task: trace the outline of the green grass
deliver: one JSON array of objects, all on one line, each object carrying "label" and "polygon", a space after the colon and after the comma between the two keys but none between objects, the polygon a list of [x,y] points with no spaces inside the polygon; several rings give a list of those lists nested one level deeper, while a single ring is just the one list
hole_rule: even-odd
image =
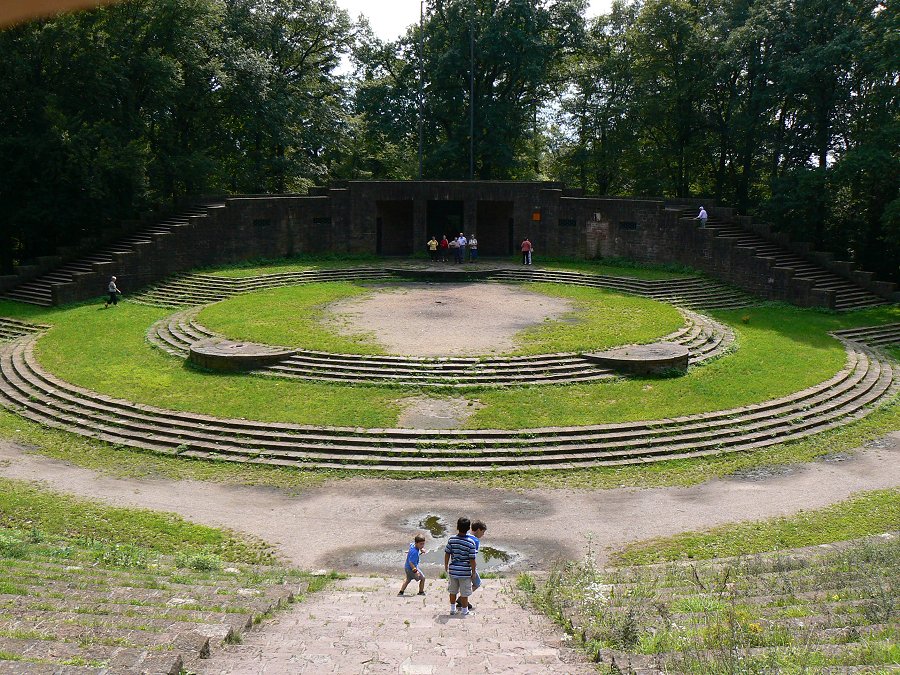
[{"label": "green grass", "polygon": [[[467,474],[427,474],[434,480],[469,481],[482,487],[502,489],[571,489],[592,490],[625,487],[648,488],[671,486],[687,487],[748,470],[779,467],[813,461],[823,456],[838,452],[847,452],[900,428],[900,403],[883,407],[861,420],[815,436],[748,453],[733,453],[710,457],[667,461],[638,466],[602,467],[587,469],[512,472],[506,473],[474,472]],[[297,494],[328,481],[368,476],[396,480],[407,480],[427,475],[415,472],[385,474],[378,472],[303,469],[181,458],[123,447],[39,426],[0,409],[0,436],[47,456],[108,475],[125,478],[147,478],[177,480],[197,480],[236,485],[267,486]]]},{"label": "green grass", "polygon": [[[198,321],[209,329],[237,340],[332,352],[362,354],[381,354],[385,351],[371,334],[348,336],[338,335],[338,323],[322,324],[322,310],[330,303],[372,293],[374,289],[347,282],[332,282],[270,289],[237,296],[206,307],[199,314]],[[680,328],[685,321],[673,306],[644,298],[619,294],[599,289],[543,283],[523,285],[527,291],[571,301],[575,310],[557,320],[549,320],[519,333],[515,338],[517,346],[511,353],[520,355],[545,353],[590,351],[626,344],[651,342]],[[382,287],[374,292],[391,292],[392,286]]]},{"label": "green grass", "polygon": [[232,374],[214,374],[193,370],[184,363],[152,347],[144,337],[151,323],[166,316],[171,311],[124,302],[114,309],[104,310],[95,305],[76,306],[45,317],[55,325],[38,343],[38,358],[48,369],[68,381],[113,396],[166,408],[261,421],[291,421],[310,424],[349,426],[393,426],[397,415],[396,390],[332,385]]},{"label": "green grass", "polygon": [[821,509],[801,512],[790,516],[725,525],[702,532],[686,532],[667,538],[650,540],[628,546],[616,556],[616,563],[624,565],[638,565],[688,559],[694,560],[727,557],[811,546],[900,530],[900,488],[862,493],[849,500]]},{"label": "green grass", "polygon": [[305,255],[288,258],[252,260],[226,266],[221,266],[198,270],[199,272],[232,278],[243,278],[266,274],[271,274],[322,269],[329,269],[360,266],[374,266],[379,267],[384,265],[384,259],[377,256],[365,254],[337,254],[329,255]]},{"label": "green grass", "polygon": [[0,478],[0,527],[15,530],[38,530],[44,535],[68,537],[111,545],[136,546],[161,554],[173,554],[184,549],[216,555],[225,560],[252,563],[268,562],[272,557],[269,548],[260,542],[235,535],[219,529],[193,524],[175,515],[147,510],[110,507],[101,503],[60,494],[19,481]]},{"label": "green grass", "polygon": [[[883,308],[849,314],[835,314],[775,305],[714,314],[718,319],[735,327],[740,347],[732,354],[676,378],[633,378],[587,385],[555,386],[468,391],[466,395],[485,405],[467,421],[468,428],[519,428],[607,423],[690,414],[762,402],[826,380],[845,365],[843,346],[825,333],[829,330],[898,321],[900,308]],[[67,381],[115,397],[173,409],[227,417],[333,426],[395,427],[401,399],[415,390],[382,386],[344,386],[235,374],[211,374],[190,369],[181,361],[152,348],[144,337],[149,326],[170,311],[125,302],[115,309],[101,310],[99,304],[86,304],[48,311],[14,303],[0,303],[0,313],[54,325],[38,344],[38,358],[45,367]]]},{"label": "green grass", "polygon": [[373,290],[347,281],[291,286],[259,291],[241,295],[210,305],[200,312],[198,321],[211,330],[237,340],[323,351],[360,354],[380,354],[385,352],[372,335],[343,336],[338,334],[337,325],[327,326],[321,322],[323,308],[330,303],[370,294]]},{"label": "green grass", "polygon": [[646,264],[619,258],[584,260],[559,259],[555,258],[536,259],[537,263],[541,268],[579,272],[590,274],[637,278],[647,280],[657,280],[678,279],[700,276],[699,272],[688,267],[675,264],[662,265]]},{"label": "green grass", "polygon": [[517,348],[511,353],[525,355],[564,352],[585,352],[629,344],[642,344],[654,341],[684,326],[684,319],[674,306],[645,298],[621,294],[599,289],[546,283],[532,283],[522,286],[526,290],[571,301],[576,310],[559,319],[545,321],[541,325],[527,329],[516,336]]},{"label": "green grass", "polygon": [[778,398],[828,379],[844,366],[846,358],[843,346],[826,333],[835,329],[895,321],[900,314],[900,308],[887,308],[845,315],[806,310],[784,305],[771,305],[738,310],[709,312],[718,320],[734,327],[739,348],[732,354],[699,368],[692,368],[685,376],[673,378],[628,378],[615,383],[536,387],[527,389],[506,389],[480,392],[477,397],[484,406],[467,421],[468,428],[518,428],[581,425],[671,417],[731,408]]}]

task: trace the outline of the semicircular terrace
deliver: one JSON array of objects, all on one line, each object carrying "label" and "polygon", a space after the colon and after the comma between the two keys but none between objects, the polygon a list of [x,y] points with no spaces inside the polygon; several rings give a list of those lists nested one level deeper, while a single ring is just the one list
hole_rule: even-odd
[{"label": "semicircular terrace", "polygon": [[895,396],[900,386],[897,365],[877,350],[843,339],[847,355],[845,367],[829,380],[781,398],[743,407],[676,418],[600,425],[509,430],[438,430],[319,427],[228,419],[163,409],[109,397],[62,381],[38,365],[33,350],[37,335],[29,335],[1,345],[0,352],[0,405],[41,424],[120,445],[188,457],[285,466],[386,471],[460,472],[484,469],[508,471],[634,464],[757,449],[825,431],[861,417]]},{"label": "semicircular terrace", "polygon": [[[706,278],[688,277],[674,279],[652,280],[564,271],[500,268],[482,273],[479,278],[484,281],[557,283],[606,289],[645,297],[691,308],[726,309],[749,306],[760,301],[743,292]],[[162,307],[178,307],[202,305],[222,300],[239,294],[284,286],[332,281],[373,281],[410,277],[397,275],[397,270],[362,266],[342,269],[325,269],[284,272],[242,277],[228,277],[205,273],[197,273],[178,276],[128,299],[132,301]],[[441,279],[446,281],[448,274],[440,269]],[[460,272],[460,281],[466,281],[464,273]],[[427,276],[428,270],[417,270]]]},{"label": "semicircular terrace", "polygon": [[[618,377],[619,373],[577,353],[562,353],[521,356],[472,358],[452,357],[433,358],[392,355],[380,356],[335,353],[300,349],[279,363],[267,366],[256,371],[274,376],[330,382],[391,384],[433,387],[501,387],[527,385],[581,383]],[[695,312],[680,309],[686,323],[681,329],[663,337],[660,341],[675,342],[689,348],[689,365],[701,365],[726,353],[735,344],[734,332],[727,326]],[[150,343],[179,358],[187,358],[191,346],[203,340],[222,337],[195,321],[198,310],[194,308],[174,314],[154,324],[146,334]]]}]

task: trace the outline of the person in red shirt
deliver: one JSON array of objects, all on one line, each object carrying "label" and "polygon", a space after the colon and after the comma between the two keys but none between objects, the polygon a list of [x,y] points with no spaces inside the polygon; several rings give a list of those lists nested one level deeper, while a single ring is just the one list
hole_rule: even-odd
[{"label": "person in red shirt", "polygon": [[443,235],[442,239],[439,244],[441,262],[448,262],[449,242],[446,235]]},{"label": "person in red shirt", "polygon": [[521,244],[522,260],[523,265],[532,265],[532,258],[531,254],[533,249],[533,247],[528,237],[527,236]]}]

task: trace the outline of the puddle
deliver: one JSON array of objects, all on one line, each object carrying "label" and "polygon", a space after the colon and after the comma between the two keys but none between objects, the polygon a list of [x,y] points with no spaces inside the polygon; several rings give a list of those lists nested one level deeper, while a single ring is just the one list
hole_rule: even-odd
[{"label": "puddle", "polygon": [[[404,526],[412,534],[426,532],[430,534],[420,558],[425,566],[426,575],[433,578],[438,576],[444,565],[444,551],[451,529],[447,519],[438,514],[420,514],[407,518],[404,522]],[[525,560],[525,556],[519,552],[494,543],[481,545],[476,559],[477,569],[482,572],[499,572],[504,571]],[[400,550],[387,550],[363,551],[357,555],[358,562],[361,566],[380,568],[402,567],[407,549]]]},{"label": "puddle", "polygon": [[419,527],[427,530],[431,535],[435,539],[443,538],[446,534],[447,528],[439,516],[433,515],[428,515],[420,521],[418,525]]}]

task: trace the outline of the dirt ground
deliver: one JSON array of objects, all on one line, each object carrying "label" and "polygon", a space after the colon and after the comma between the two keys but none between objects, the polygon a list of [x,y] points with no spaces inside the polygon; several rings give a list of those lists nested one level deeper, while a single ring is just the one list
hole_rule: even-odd
[{"label": "dirt ground", "polygon": [[433,284],[419,283],[391,286],[364,296],[333,303],[326,309],[324,320],[344,335],[374,334],[388,352],[399,355],[436,357],[445,356],[475,356],[508,351],[515,347],[513,336],[524,329],[537,325],[548,319],[559,318],[575,309],[570,301],[526,291],[520,288],[496,284]]},{"label": "dirt ground", "polygon": [[[425,480],[352,479],[332,482],[293,496],[272,488],[238,487],[191,481],[119,479],[50,459],[9,442],[0,441],[0,476],[39,482],[55,490],[101,500],[113,505],[141,507],[174,512],[194,522],[225,527],[252,535],[271,543],[287,561],[304,568],[334,568],[355,574],[393,572],[420,519],[430,514],[452,524],[460,514],[484,519],[490,526],[484,544],[516,552],[522,557],[514,569],[546,569],[553,559],[579,557],[589,545],[601,563],[611,550],[629,542],[737,521],[789,514],[838,502],[859,491],[900,486],[900,430],[855,452],[811,464],[713,481],[689,488],[619,489],[593,491],[484,489],[475,482],[449,482]],[[397,552],[396,560],[372,555],[382,551]]]}]

